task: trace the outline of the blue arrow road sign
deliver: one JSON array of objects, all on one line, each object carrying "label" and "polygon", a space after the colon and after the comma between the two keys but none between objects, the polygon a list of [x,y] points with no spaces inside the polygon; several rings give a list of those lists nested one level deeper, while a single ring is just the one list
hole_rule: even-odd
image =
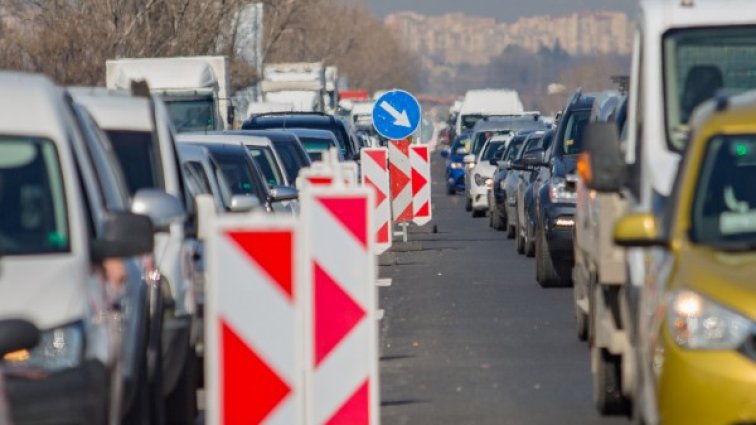
[{"label": "blue arrow road sign", "polygon": [[384,94],[376,101],[373,111],[373,123],[377,132],[384,137],[391,140],[399,140],[404,139],[415,133],[419,125],[421,118],[421,108],[419,103],[413,95],[403,90],[393,90]]}]

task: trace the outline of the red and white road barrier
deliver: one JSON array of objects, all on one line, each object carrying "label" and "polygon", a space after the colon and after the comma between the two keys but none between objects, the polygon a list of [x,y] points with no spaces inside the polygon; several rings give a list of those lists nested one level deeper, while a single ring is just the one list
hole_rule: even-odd
[{"label": "red and white road barrier", "polygon": [[409,155],[410,139],[403,140],[393,140],[389,141],[389,158],[391,165],[390,172],[393,221],[396,223],[407,223],[412,221],[413,217],[411,176],[411,168]]},{"label": "red and white road barrier", "polygon": [[356,186],[358,183],[358,167],[356,163],[352,162],[338,162],[338,154],[335,149],[323,154],[323,160],[312,163],[310,167],[301,169],[296,182],[296,186],[298,190],[303,190],[306,185],[325,186],[329,186],[333,184],[333,180],[337,166],[347,186]]},{"label": "red and white road barrier", "polygon": [[214,219],[207,242],[209,284],[207,288],[206,317],[206,389],[207,403],[206,420],[209,425],[304,425],[304,346],[301,298],[296,283],[297,223],[291,218],[256,214],[252,215],[219,217]]},{"label": "red and white road barrier", "polygon": [[379,423],[379,402],[376,303],[376,275],[375,256],[372,250],[372,206],[374,202],[372,189],[360,187],[350,188],[338,185],[332,187],[311,186],[301,193],[301,244],[304,254],[300,264],[305,285],[306,348],[305,363],[307,425],[370,425]]},{"label": "red and white road barrier", "polygon": [[431,183],[430,151],[428,145],[412,145],[410,148],[411,180],[413,200],[413,222],[421,227],[432,220],[431,196]]},{"label": "red and white road barrier", "polygon": [[381,254],[390,248],[392,244],[392,239],[391,204],[389,196],[390,188],[389,181],[388,158],[388,150],[385,148],[362,148],[361,153],[362,179],[363,186],[372,187],[375,193],[374,214],[374,222],[373,229],[375,236],[374,253],[378,255]]}]

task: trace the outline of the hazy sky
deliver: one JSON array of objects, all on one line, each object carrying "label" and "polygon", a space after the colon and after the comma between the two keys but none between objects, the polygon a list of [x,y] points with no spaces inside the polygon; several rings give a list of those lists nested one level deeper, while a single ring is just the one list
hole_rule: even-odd
[{"label": "hazy sky", "polygon": [[503,21],[510,21],[522,16],[541,14],[559,15],[575,11],[586,11],[602,9],[620,10],[633,13],[635,9],[636,1],[632,0],[366,0],[372,10],[382,18],[389,13],[402,10],[411,10],[426,14],[438,15],[450,12],[463,12],[469,15],[486,16],[491,16]]}]

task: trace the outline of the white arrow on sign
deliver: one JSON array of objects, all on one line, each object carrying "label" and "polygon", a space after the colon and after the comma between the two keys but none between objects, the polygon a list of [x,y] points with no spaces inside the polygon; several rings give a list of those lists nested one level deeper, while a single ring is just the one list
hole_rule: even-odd
[{"label": "white arrow on sign", "polygon": [[402,111],[401,113],[398,111],[390,104],[386,100],[380,103],[380,107],[388,112],[395,120],[393,125],[400,126],[410,128],[411,126],[406,110]]}]

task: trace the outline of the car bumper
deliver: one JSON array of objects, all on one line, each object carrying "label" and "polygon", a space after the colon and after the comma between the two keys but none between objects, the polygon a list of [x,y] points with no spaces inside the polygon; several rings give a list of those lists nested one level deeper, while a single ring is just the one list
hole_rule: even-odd
[{"label": "car bumper", "polygon": [[669,334],[665,325],[662,337],[663,360],[658,389],[659,413],[662,423],[666,425],[687,424],[721,424],[726,425],[756,423],[756,361],[736,351],[709,351],[687,350],[678,346]]},{"label": "car bumper", "polygon": [[547,206],[544,210],[545,214],[544,220],[545,228],[545,234],[549,251],[552,255],[570,259],[574,259],[573,237],[574,239],[574,224],[575,204],[556,204]]},{"label": "car bumper", "polygon": [[99,361],[87,361],[81,366],[53,374],[38,380],[10,376],[6,381],[6,391],[10,406],[12,421],[16,425],[100,425],[106,420],[108,408],[109,378],[107,368]]},{"label": "car bumper", "polygon": [[449,169],[447,172],[447,186],[452,187],[458,190],[464,190],[465,185],[464,184],[464,169]]},{"label": "car bumper", "polygon": [[489,206],[488,197],[488,187],[484,186],[479,186],[472,184],[470,192],[470,196],[472,200],[472,204],[473,210],[478,211],[488,210]]}]

